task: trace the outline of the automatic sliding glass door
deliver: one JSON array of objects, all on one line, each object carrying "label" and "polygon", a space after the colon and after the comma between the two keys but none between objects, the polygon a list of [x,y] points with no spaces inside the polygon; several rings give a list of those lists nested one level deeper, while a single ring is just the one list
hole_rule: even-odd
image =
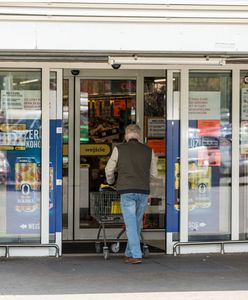
[{"label": "automatic sliding glass door", "polygon": [[[100,79],[76,78],[75,125],[75,171],[74,175],[75,183],[75,207],[74,211],[75,223],[75,239],[83,239],[92,240],[96,239],[98,229],[99,225],[94,214],[94,209],[99,209],[93,206],[98,204],[91,201],[96,192],[101,196],[100,190],[105,189],[111,189],[106,185],[105,172],[105,166],[111,154],[113,147],[118,143],[123,142],[124,134],[124,129],[128,124],[135,123],[136,119],[136,79]],[[116,230],[113,229],[113,237],[114,239]]]}]

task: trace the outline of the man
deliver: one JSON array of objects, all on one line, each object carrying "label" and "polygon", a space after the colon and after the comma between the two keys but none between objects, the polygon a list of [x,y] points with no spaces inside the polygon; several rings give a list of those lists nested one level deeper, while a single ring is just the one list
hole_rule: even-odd
[{"label": "man", "polygon": [[133,124],[127,126],[125,132],[125,139],[127,143],[121,144],[114,148],[111,156],[106,166],[105,171],[106,177],[108,184],[113,184],[115,180],[115,172],[118,172],[117,185],[117,190],[120,194],[122,212],[124,219],[128,241],[125,253],[125,261],[134,264],[142,263],[142,254],[140,244],[140,233],[145,209],[147,205],[149,192],[150,192],[150,177],[157,177],[157,161],[152,149],[140,142],[141,138],[141,128],[137,125]]}]

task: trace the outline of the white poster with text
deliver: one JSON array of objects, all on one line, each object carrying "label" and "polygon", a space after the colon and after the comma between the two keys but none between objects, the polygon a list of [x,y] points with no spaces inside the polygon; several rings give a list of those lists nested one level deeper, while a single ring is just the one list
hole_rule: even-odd
[{"label": "white poster with text", "polygon": [[220,120],[220,92],[214,91],[213,92],[209,91],[196,91],[194,92],[190,92],[189,95],[189,120]]}]

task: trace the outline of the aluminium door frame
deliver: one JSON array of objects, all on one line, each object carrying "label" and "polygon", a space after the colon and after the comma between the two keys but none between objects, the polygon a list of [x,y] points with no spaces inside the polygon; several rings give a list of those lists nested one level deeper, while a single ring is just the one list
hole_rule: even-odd
[{"label": "aluminium door frame", "polygon": [[[181,113],[180,115],[181,119],[181,135],[180,140],[181,172],[180,195],[188,195],[188,128],[188,113],[189,91],[189,71],[194,70],[215,72],[224,71],[232,71],[232,152],[232,174],[231,197],[231,211],[230,218],[231,240],[239,240],[239,145],[240,115],[239,117],[240,109],[240,71],[246,69],[240,65],[227,65],[225,66],[218,67],[204,66],[185,66],[181,68],[181,95],[180,99]],[[180,242],[188,242],[188,197],[181,197],[180,216]],[[209,251],[212,249],[210,245]],[[205,249],[208,249],[207,244]]]},{"label": "aluminium door frame", "polygon": [[[144,122],[144,77],[154,76],[163,77],[166,75],[166,70],[162,69],[163,70],[94,70],[91,69],[87,70],[82,70],[83,74],[76,77],[75,98],[76,104],[74,105],[79,105],[80,101],[80,79],[124,79],[136,80],[136,119],[138,124],[143,128]],[[79,212],[78,214],[80,200],[79,202],[80,195],[79,192],[79,188],[75,189],[74,222],[74,239],[94,240],[97,234],[98,229],[86,229],[88,228],[80,229],[79,226]],[[75,132],[75,164],[74,177],[76,181],[75,184],[79,187],[80,183],[80,173],[79,175],[80,169],[80,149],[79,132]],[[79,128],[80,116],[80,111],[75,109],[75,131]],[[164,236],[166,234],[163,232]]]}]

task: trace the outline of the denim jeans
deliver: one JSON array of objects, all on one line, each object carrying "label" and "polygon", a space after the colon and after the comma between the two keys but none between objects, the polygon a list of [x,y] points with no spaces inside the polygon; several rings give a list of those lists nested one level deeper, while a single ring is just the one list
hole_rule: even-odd
[{"label": "denim jeans", "polygon": [[140,244],[140,233],[145,209],[147,205],[148,199],[148,195],[144,194],[136,193],[128,193],[124,194],[121,194],[121,206],[125,224],[126,226],[126,232],[128,240],[127,246],[125,252],[125,256],[129,257],[138,258],[142,258],[142,254]]}]

